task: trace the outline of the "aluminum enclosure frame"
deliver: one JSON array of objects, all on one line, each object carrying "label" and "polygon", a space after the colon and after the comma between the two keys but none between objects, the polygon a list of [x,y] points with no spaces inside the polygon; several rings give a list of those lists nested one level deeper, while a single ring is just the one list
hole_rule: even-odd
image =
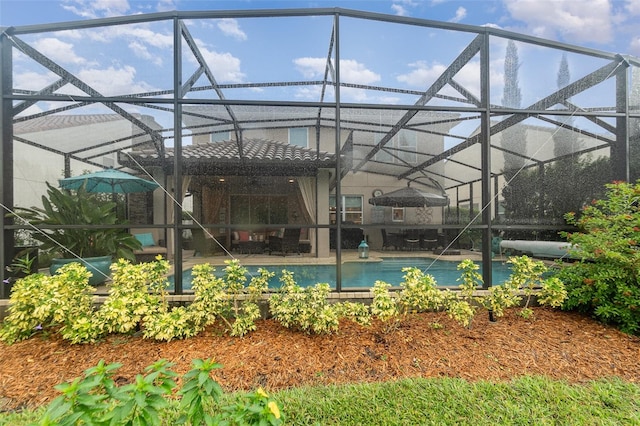
[{"label": "aluminum enclosure frame", "polygon": [[[591,111],[580,109],[553,111],[553,115],[583,117],[605,127],[601,117],[615,120],[616,125],[608,129],[616,135],[613,140],[597,135],[592,136],[610,148],[615,180],[629,181],[630,120],[640,120],[640,113],[629,101],[631,88],[630,69],[640,67],[639,58],[561,43],[498,29],[357,11],[340,8],[318,8],[313,9],[250,10],[170,12],[0,29],[0,91],[2,95],[0,117],[0,134],[2,145],[0,164],[1,181],[0,200],[5,208],[14,205],[13,182],[13,143],[20,138],[13,133],[14,123],[25,118],[19,115],[38,101],[71,101],[77,106],[95,103],[103,104],[141,130],[152,142],[159,156],[163,156],[166,139],[183,140],[183,105],[222,105],[228,113],[240,153],[245,124],[237,116],[233,107],[244,106],[308,108],[317,110],[316,128],[333,126],[335,133],[335,153],[343,151],[342,136],[358,127],[344,118],[347,110],[356,109],[405,112],[370,151],[350,169],[343,168],[342,156],[337,156],[335,189],[338,211],[341,207],[341,179],[349,172],[357,173],[375,162],[376,152],[391,149],[386,145],[420,112],[473,113],[479,117],[480,127],[478,132],[452,147],[395,175],[400,180],[411,180],[421,176],[427,168],[480,143],[481,224],[471,226],[482,232],[482,255],[485,286],[491,286],[491,239],[494,229],[491,206],[498,176],[491,172],[491,149],[502,149],[491,144],[492,136],[531,117],[547,118],[553,105],[568,104],[571,97],[610,78],[615,78],[615,110]],[[306,17],[324,16],[333,17],[333,31],[327,43],[328,50],[324,78],[316,81],[292,81],[219,84],[184,21],[201,19]],[[65,30],[97,28],[149,23],[161,21],[173,22],[173,87],[155,92],[115,96],[104,96],[81,79],[22,40],[22,36]],[[467,33],[475,36],[431,86],[419,91],[342,82],[341,76],[341,31],[346,19],[357,19]],[[491,37],[523,42],[607,61],[601,68],[523,108],[513,108],[490,104],[490,80],[491,64],[489,41]],[[316,85],[321,87],[321,95],[317,102],[227,99],[226,90],[241,87],[252,87]],[[37,92],[28,93],[13,89],[14,48],[60,77],[56,83]],[[341,90],[357,88],[420,96],[414,104],[380,104],[341,102]],[[119,104],[152,106],[174,113],[173,128],[159,130],[149,127]],[[480,99],[476,98],[452,77],[476,55],[480,58]],[[0,227],[0,269],[3,280],[13,248],[15,225],[6,217]],[[455,87],[469,106],[441,106],[427,105],[447,83]],[[173,223],[164,223],[164,229],[172,229],[177,237],[174,242],[175,264],[181,266],[181,206],[178,202]],[[198,69],[184,82],[182,77],[183,42],[197,59]],[[336,226],[337,246],[336,250],[337,292],[342,290],[341,275],[342,251],[340,241],[343,224],[339,214]],[[173,167],[175,171],[172,186],[179,189],[182,185],[181,143],[176,143]],[[82,156],[94,147],[81,148],[72,152],[55,152],[64,156],[68,165],[72,159],[92,164],[90,156]],[[54,92],[64,84],[72,84],[87,94],[71,98]],[[186,97],[191,91],[213,89],[218,99],[191,99]],[[324,110],[336,111],[333,124],[321,117]],[[450,185],[445,189],[453,190],[458,186],[472,185],[475,181],[461,179],[457,185]],[[324,94],[332,86],[335,91],[335,101],[326,100]],[[203,74],[209,86],[196,88],[195,84]],[[176,273],[176,293],[182,293],[181,275]],[[121,152],[116,140],[112,152]],[[496,124],[491,118],[507,117]],[[559,127],[571,128],[566,124],[556,122]]]}]

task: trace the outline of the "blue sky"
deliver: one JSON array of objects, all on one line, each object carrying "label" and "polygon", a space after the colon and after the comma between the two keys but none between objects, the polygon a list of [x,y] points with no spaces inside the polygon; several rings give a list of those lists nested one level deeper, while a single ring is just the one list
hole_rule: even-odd
[{"label": "blue sky", "polygon": [[[452,1],[447,0],[301,1],[245,0],[241,1],[123,0],[0,0],[0,26],[14,26],[53,23],[163,11],[314,8],[337,7],[480,26],[486,25],[525,34],[611,52],[640,56],[640,0],[496,0]],[[322,79],[332,24],[331,17],[318,18],[267,20],[211,20],[189,24],[189,29],[199,45],[200,52],[212,68],[218,83],[272,82]],[[171,22],[163,22],[105,30],[62,31],[24,36],[27,42],[103,94],[110,95],[146,92],[173,88]],[[370,85],[422,90],[440,74],[474,37],[470,34],[368,22],[351,22],[341,26],[341,81]],[[520,43],[518,47],[521,62],[520,81],[523,88],[523,107],[556,89],[556,77],[561,52]],[[57,79],[51,72],[18,55],[14,60],[14,84],[18,89],[39,90]],[[319,100],[320,86],[237,90],[226,96],[233,98]],[[412,103],[416,99],[393,94],[373,93],[355,89],[344,89],[341,98],[347,101],[382,103]],[[492,43],[492,102],[499,103],[502,95],[504,40],[494,39]],[[574,80],[600,66],[604,63],[570,53],[571,76]],[[473,93],[478,94],[478,61],[471,61],[456,78]],[[184,61],[185,79],[197,68],[192,57]],[[599,105],[614,104],[614,98],[594,97]],[[77,89],[67,86],[57,93],[81,94]],[[41,102],[27,111],[31,113],[48,108]]]},{"label": "blue sky", "polygon": [[445,0],[409,0],[327,1],[323,0],[307,1],[281,0],[277,1],[255,0],[222,1],[188,0],[29,0],[0,0],[0,26],[15,26],[37,24],[175,10],[304,8],[315,7],[340,7],[398,15],[475,25],[490,25],[527,34],[620,53],[626,53],[640,56],[640,0],[469,0],[465,1]]}]

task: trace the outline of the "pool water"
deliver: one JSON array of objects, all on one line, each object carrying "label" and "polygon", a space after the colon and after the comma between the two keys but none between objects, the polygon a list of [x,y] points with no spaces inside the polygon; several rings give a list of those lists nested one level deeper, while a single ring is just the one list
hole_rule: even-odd
[{"label": "pool water", "polygon": [[[416,267],[428,274],[433,275],[439,286],[459,286],[460,271],[457,271],[458,261],[435,260],[428,258],[395,258],[384,258],[379,262],[347,262],[342,265],[342,288],[371,288],[377,279],[398,287],[403,280],[402,268],[407,267]],[[269,281],[269,288],[274,289],[279,288],[281,284],[279,280],[283,269],[291,271],[297,284],[303,287],[313,286],[317,283],[329,283],[334,289],[336,284],[336,265],[263,265],[261,266],[245,266],[249,272],[248,279],[257,274],[258,268],[264,268],[277,274]],[[506,281],[511,273],[510,265],[500,262],[493,262],[493,282],[497,284]],[[191,290],[191,269],[183,271],[183,290]],[[219,276],[224,276],[224,266],[217,266],[214,275]],[[173,277],[170,276],[171,288],[173,288]],[[482,265],[478,262],[480,268],[479,272],[482,273]]]}]

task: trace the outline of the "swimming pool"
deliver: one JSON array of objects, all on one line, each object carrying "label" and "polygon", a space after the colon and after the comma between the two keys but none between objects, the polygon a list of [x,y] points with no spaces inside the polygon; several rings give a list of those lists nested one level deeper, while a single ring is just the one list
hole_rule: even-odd
[{"label": "swimming pool", "polygon": [[[398,287],[403,280],[402,268],[412,266],[434,276],[439,286],[456,286],[461,283],[456,280],[461,276],[457,268],[459,261],[435,260],[429,258],[401,257],[388,257],[379,262],[345,262],[342,266],[342,288],[371,288],[377,279]],[[257,273],[258,268],[264,268],[277,274],[269,281],[269,287],[276,290],[280,285],[279,279],[284,268],[293,273],[297,284],[303,287],[312,286],[318,283],[329,283],[334,289],[336,284],[336,265],[259,265],[257,266],[245,266],[249,271],[249,278]],[[510,266],[502,262],[493,262],[493,283],[501,283],[507,280],[511,272]],[[191,290],[191,269],[183,271],[183,290]],[[222,277],[224,266],[217,266],[214,274]],[[170,277],[171,287],[173,289],[173,277]],[[481,273],[483,267],[479,263]]]}]

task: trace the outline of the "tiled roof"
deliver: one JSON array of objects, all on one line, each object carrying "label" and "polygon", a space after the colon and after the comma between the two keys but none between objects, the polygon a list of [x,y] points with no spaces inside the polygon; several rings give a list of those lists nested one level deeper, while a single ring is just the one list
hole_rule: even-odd
[{"label": "tiled roof", "polygon": [[[271,140],[257,139],[246,139],[241,143],[245,161],[271,163],[275,162],[279,163],[319,162],[320,167],[333,166],[335,159],[335,155],[325,152],[319,152],[316,156],[316,151]],[[237,143],[233,141],[223,141],[210,143],[189,145],[182,147],[182,156],[186,163],[201,160],[213,160],[217,162],[240,163],[240,157]],[[143,163],[147,160],[159,160],[158,152],[151,150],[130,152],[133,156]],[[174,148],[166,148],[165,159],[174,159]]]},{"label": "tiled roof", "polygon": [[[121,115],[110,113],[112,114],[61,114],[44,116],[28,120],[15,123],[14,128],[15,135],[58,129],[68,128],[87,125],[94,124],[125,120]],[[140,114],[134,114],[138,119]]]}]

